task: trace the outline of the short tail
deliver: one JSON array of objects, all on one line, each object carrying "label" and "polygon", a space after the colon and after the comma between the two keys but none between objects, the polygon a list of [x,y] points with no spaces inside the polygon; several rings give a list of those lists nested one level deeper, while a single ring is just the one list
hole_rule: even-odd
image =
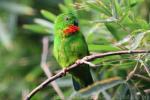
[{"label": "short tail", "polygon": [[[90,71],[89,66],[85,69],[84,67],[81,72],[81,68],[80,71],[77,72],[79,73],[75,76],[76,75],[72,75],[73,85],[75,90],[77,91],[88,86],[89,84],[90,86],[93,82],[93,79],[91,74]],[[78,70],[80,69],[75,70],[77,71]]]}]

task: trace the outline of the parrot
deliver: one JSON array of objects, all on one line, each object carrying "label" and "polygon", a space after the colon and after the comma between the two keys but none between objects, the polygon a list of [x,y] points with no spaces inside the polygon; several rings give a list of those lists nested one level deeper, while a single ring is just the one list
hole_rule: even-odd
[{"label": "parrot", "polygon": [[[74,63],[78,60],[84,57],[89,55],[88,45],[87,44],[78,24],[78,20],[76,15],[72,13],[63,13],[59,15],[58,15],[54,23],[54,45],[53,50],[54,56],[59,65],[64,69],[68,67]],[[75,91],[77,91],[90,85],[93,83],[93,79],[90,70],[89,65],[85,64],[80,64],[79,66],[72,69],[68,72],[71,74],[73,82],[73,84]]]}]

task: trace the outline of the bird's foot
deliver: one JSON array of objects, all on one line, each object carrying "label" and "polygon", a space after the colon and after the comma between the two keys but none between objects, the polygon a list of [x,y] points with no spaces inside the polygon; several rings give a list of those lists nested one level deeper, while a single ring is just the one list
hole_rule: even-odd
[{"label": "bird's foot", "polygon": [[96,65],[92,63],[87,61],[89,59],[86,57],[82,58],[84,59],[80,59],[76,61],[76,64],[83,64],[83,63],[93,67],[96,67]]},{"label": "bird's foot", "polygon": [[79,59],[74,63],[78,64],[82,64],[83,62]]},{"label": "bird's foot", "polygon": [[65,76],[67,72],[67,69],[65,68],[63,68],[62,72],[62,76]]},{"label": "bird's foot", "polygon": [[82,64],[88,61],[86,61],[87,59],[87,57],[83,57],[85,58],[79,59],[74,63],[78,64]]}]

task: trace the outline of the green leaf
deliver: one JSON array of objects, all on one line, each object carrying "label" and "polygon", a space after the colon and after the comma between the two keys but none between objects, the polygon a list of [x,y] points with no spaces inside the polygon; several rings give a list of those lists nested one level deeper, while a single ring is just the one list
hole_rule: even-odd
[{"label": "green leaf", "polygon": [[[120,20],[119,21],[120,23],[122,23],[122,21],[125,21],[125,22],[128,21],[131,22],[130,19],[128,18],[129,17],[129,10],[126,10],[125,12],[122,13],[122,16],[120,16]],[[126,21],[125,21],[126,20]]]},{"label": "green leaf", "polygon": [[138,34],[133,38],[132,43],[130,49],[130,50],[134,50],[139,46],[142,41],[143,37],[144,39],[145,33],[144,34],[143,32]]},{"label": "green leaf", "polygon": [[[104,4],[101,2],[97,3],[97,2],[92,3],[94,2],[86,2],[87,5],[91,8],[97,11],[101,11],[99,12],[103,13],[108,16],[112,16],[111,12],[110,12],[109,8],[106,7],[105,4]],[[99,4],[99,5],[98,6],[98,4]]]},{"label": "green leaf", "polygon": [[115,78],[111,78],[103,80],[96,82],[93,84],[83,89],[82,89],[76,93],[74,94],[72,94],[72,98],[77,96],[86,97],[93,95],[93,94],[102,92],[111,88],[120,84],[122,84],[126,82],[122,80],[118,77],[113,77]]},{"label": "green leaf", "polygon": [[46,18],[51,21],[54,22],[56,18],[56,17],[57,16],[52,13],[46,10],[41,10],[41,14]]},{"label": "green leaf", "polygon": [[53,29],[53,24],[50,22],[46,20],[38,18],[35,18],[34,21],[35,23],[47,28],[52,29]]},{"label": "green leaf", "polygon": [[59,4],[59,9],[60,7],[61,12],[65,13],[69,11],[68,10],[67,7],[62,4]]},{"label": "green leaf", "polygon": [[147,21],[142,19],[138,18],[136,20],[136,25],[137,23],[140,27],[141,28],[145,29],[149,29],[149,24],[146,22]]},{"label": "green leaf", "polygon": [[114,7],[114,11],[113,16],[116,18],[118,18],[120,13],[121,13],[121,8],[119,2],[118,4],[118,0],[113,0],[112,3],[112,4]]},{"label": "green leaf", "polygon": [[114,51],[121,50],[121,49],[112,45],[101,45],[89,44],[88,46],[90,51],[93,52],[107,51]]},{"label": "green leaf", "polygon": [[129,95],[128,92],[129,89],[127,85],[125,84],[123,84],[119,86],[116,90],[115,94],[113,96],[112,100],[121,100],[127,98],[126,95]]},{"label": "green leaf", "polygon": [[51,32],[49,29],[40,25],[34,24],[30,24],[32,25],[23,25],[23,28],[30,30],[37,33],[44,34],[50,34]]},{"label": "green leaf", "polygon": [[124,26],[120,26],[121,23],[117,24],[119,23],[105,23],[105,24],[107,28],[110,32],[114,38],[115,39],[118,41],[119,40],[120,40],[128,34],[128,32],[125,28]]},{"label": "green leaf", "polygon": [[10,31],[9,33],[8,30],[6,27],[4,22],[3,21],[2,22],[0,18],[0,44],[1,42],[3,46],[4,44],[4,48],[5,47],[9,50],[13,49],[12,48],[12,42],[10,34],[9,35]]},{"label": "green leaf", "polygon": [[73,6],[73,0],[64,0],[64,2],[67,7],[71,7],[71,3]]},{"label": "green leaf", "polygon": [[129,0],[131,8],[132,7],[134,7],[137,3],[139,0]]},{"label": "green leaf", "polygon": [[[93,61],[92,62],[92,63],[97,64],[99,64],[103,66],[103,65],[106,66],[104,65],[109,65],[109,64],[114,62],[111,61],[114,61],[118,59],[120,59],[122,58],[118,55],[114,56],[109,56],[102,59],[100,58],[101,59],[96,59]],[[111,64],[111,65],[112,65],[113,64]]]},{"label": "green leaf", "polygon": [[13,13],[20,14],[33,15],[34,13],[34,11],[31,7],[20,4],[8,1],[1,1],[0,4],[0,9],[3,9],[8,11],[9,12]]}]

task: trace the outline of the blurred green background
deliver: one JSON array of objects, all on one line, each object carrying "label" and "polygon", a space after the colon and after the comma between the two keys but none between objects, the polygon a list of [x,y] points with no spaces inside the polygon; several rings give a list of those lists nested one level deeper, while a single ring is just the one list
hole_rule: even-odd
[{"label": "blurred green background", "polygon": [[[22,99],[34,88],[41,83],[47,78],[40,66],[41,61],[42,47],[43,47],[42,40],[45,36],[49,38],[49,52],[47,62],[52,73],[55,74],[60,68],[54,58],[52,53],[53,43],[53,23],[57,15],[64,12],[72,12],[77,14],[79,19],[81,29],[84,34],[87,41],[90,52],[105,52],[123,50],[130,50],[141,49],[150,50],[150,23],[149,25],[150,17],[150,0],[0,0],[0,100],[18,100]],[[150,89],[150,75],[149,71],[150,67],[150,55],[146,54],[138,54],[136,55],[130,55],[112,56],[94,60],[93,63],[97,64],[100,66],[95,68],[91,68],[93,76],[95,81],[100,81],[99,85],[93,86],[93,91],[92,89],[88,89],[84,92],[79,93],[78,99],[85,98],[94,94],[100,99],[112,99],[116,100],[126,98],[133,98],[133,100],[140,100],[138,99],[148,100],[150,97],[150,92],[145,94],[144,90]],[[56,81],[62,92],[65,97],[76,98],[78,94],[73,89],[70,75],[66,74],[68,75]],[[33,97],[32,100],[51,100],[60,99],[60,98],[52,87],[48,85],[48,87],[42,90]],[[129,76],[129,73],[136,67],[138,67],[136,71],[128,81],[125,81],[127,76]],[[117,81],[115,77],[119,77]],[[112,80],[108,79],[112,77]],[[148,70],[145,70],[146,67]]]}]

